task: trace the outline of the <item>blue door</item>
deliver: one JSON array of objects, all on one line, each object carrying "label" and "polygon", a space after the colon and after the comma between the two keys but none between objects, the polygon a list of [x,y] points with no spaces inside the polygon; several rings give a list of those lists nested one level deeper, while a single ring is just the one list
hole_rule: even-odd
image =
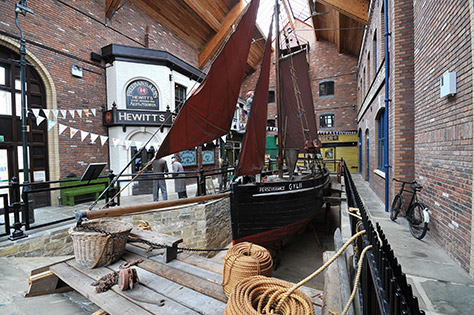
[{"label": "blue door", "polygon": [[367,181],[369,181],[370,175],[370,160],[369,147],[370,149],[369,142],[369,138],[367,134],[366,148],[367,156]]}]

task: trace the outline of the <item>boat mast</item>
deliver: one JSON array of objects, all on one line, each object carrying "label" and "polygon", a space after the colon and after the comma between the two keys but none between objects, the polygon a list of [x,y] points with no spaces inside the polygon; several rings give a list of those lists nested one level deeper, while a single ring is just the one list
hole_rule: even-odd
[{"label": "boat mast", "polygon": [[279,11],[279,0],[275,0],[276,4],[275,5],[276,31],[275,52],[275,72],[276,78],[275,99],[277,108],[277,112],[278,146],[278,158],[277,156],[278,174],[281,179],[283,176],[283,138],[282,134],[283,128],[283,123],[281,117],[281,111],[280,104],[281,106],[280,89],[279,61],[280,49],[280,34]]}]

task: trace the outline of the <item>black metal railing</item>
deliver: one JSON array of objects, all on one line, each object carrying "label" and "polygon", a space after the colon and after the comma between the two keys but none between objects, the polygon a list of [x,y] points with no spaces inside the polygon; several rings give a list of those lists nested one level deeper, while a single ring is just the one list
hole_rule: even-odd
[{"label": "black metal railing", "polygon": [[361,274],[359,295],[362,310],[362,314],[392,314],[396,315],[401,314],[425,314],[424,310],[420,310],[417,297],[413,295],[413,291],[411,285],[407,283],[407,279],[398,261],[393,252],[383,231],[378,223],[374,227],[368,216],[361,198],[355,186],[351,175],[344,161],[344,176],[347,199],[348,206],[359,209],[361,219],[354,216],[349,216],[352,236],[359,230],[365,229],[366,233],[357,239],[357,248],[361,249],[372,244],[372,249],[367,252],[367,259],[364,259]]},{"label": "black metal railing", "polygon": [[[67,221],[74,220],[73,208],[60,215],[49,210],[48,217],[40,222],[35,222],[35,212],[42,211],[56,204],[60,207],[67,207],[61,204],[61,190],[86,187],[90,185],[103,185],[104,192],[103,197],[108,207],[120,205],[120,194],[116,195],[125,184],[138,174],[123,174],[112,186],[108,187],[108,183],[113,182],[115,176],[112,172],[108,175],[100,176],[99,179],[109,179],[101,183],[82,181],[76,178],[53,181],[37,182],[24,184],[20,184],[17,178],[13,177],[4,185],[0,185],[0,218],[3,213],[3,220],[0,220],[0,237],[9,235],[10,240],[14,240],[27,236],[23,232]],[[228,191],[233,177],[234,168],[230,167],[203,170],[183,172],[188,185],[192,185],[192,181],[196,183],[196,195],[205,195],[207,191],[211,190],[216,193]],[[153,180],[156,180],[158,175],[166,175],[165,180],[173,180],[174,173],[144,173],[137,177],[136,182],[149,188],[143,192],[139,191],[135,194],[150,194],[154,192],[150,188]],[[214,179],[217,179],[218,184],[214,186]],[[206,178],[212,179],[207,181],[208,187],[206,187]],[[209,184],[213,188],[209,190]]]}]

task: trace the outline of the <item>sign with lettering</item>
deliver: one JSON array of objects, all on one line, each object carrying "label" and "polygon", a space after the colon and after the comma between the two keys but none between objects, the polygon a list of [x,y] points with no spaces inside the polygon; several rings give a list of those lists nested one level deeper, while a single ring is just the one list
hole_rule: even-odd
[{"label": "sign with lettering", "polygon": [[166,127],[170,127],[174,121],[177,116],[169,111],[155,111],[133,110],[126,110],[114,108],[114,109],[107,111],[103,112],[103,122],[104,126],[125,125],[137,125],[141,126],[145,125],[150,126]]},{"label": "sign with lettering", "polygon": [[181,162],[182,165],[185,166],[197,165],[197,160],[196,151],[194,150],[187,150],[179,152],[179,154]]},{"label": "sign with lettering", "polygon": [[204,150],[206,151],[202,151],[202,164],[205,165],[210,165],[215,163],[215,158],[214,151],[212,151]]},{"label": "sign with lettering", "polygon": [[159,97],[157,88],[150,82],[146,80],[136,80],[129,84],[126,90],[126,107],[129,109],[140,109],[159,110]]}]

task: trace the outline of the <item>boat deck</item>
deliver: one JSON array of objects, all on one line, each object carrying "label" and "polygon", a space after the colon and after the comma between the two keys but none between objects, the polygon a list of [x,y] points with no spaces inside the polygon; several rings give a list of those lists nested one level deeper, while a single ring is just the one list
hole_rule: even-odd
[{"label": "boat deck", "polygon": [[[89,299],[104,311],[111,314],[223,314],[227,300],[222,287],[222,263],[193,254],[185,253],[178,253],[177,258],[167,263],[163,261],[163,250],[147,251],[142,244],[132,244],[128,243],[122,259],[110,266],[91,269],[80,265],[72,258],[36,271],[31,272],[37,276],[39,272],[46,272],[59,279],[70,287]],[[112,271],[118,271],[121,264],[141,259],[144,260],[135,267],[139,278],[139,283],[133,290],[121,291],[116,284],[110,290],[100,293],[95,293],[95,287],[90,284]],[[313,288],[303,287],[301,289],[313,301],[317,314],[321,313],[318,304],[322,300],[318,297],[322,292]],[[32,292],[32,282],[30,277],[30,295],[38,295],[38,293],[49,293],[43,288],[43,292]],[[62,288],[50,288],[53,293]],[[165,301],[163,306],[158,305],[160,301]]]}]

